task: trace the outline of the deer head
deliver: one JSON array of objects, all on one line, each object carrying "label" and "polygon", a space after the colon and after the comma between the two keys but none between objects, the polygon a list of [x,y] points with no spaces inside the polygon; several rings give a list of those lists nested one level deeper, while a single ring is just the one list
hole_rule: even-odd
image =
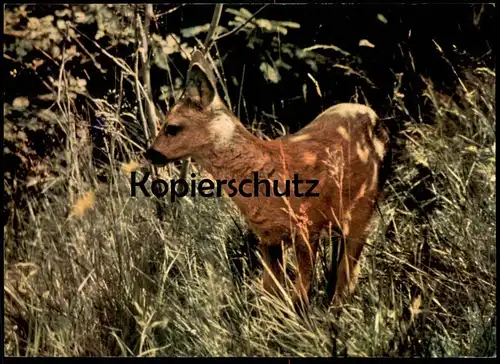
[{"label": "deer head", "polygon": [[184,92],[169,113],[156,138],[152,145],[146,153],[146,158],[156,165],[161,165],[184,158],[196,156],[206,150],[211,149],[216,145],[228,141],[237,123],[217,93],[216,80],[211,67],[200,51],[195,51],[192,57]]}]

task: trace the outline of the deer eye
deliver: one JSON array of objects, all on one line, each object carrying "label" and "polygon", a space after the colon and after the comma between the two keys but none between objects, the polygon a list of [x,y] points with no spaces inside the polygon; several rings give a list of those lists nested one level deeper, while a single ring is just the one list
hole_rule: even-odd
[{"label": "deer eye", "polygon": [[183,128],[183,126],[170,124],[171,125],[167,125],[165,129],[165,134],[168,136],[174,136],[178,134]]}]

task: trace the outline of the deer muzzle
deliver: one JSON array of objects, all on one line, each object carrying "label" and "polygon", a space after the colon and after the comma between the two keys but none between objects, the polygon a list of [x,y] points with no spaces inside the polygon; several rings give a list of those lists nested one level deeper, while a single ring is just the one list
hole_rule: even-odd
[{"label": "deer muzzle", "polygon": [[163,155],[163,154],[156,150],[152,148],[150,148],[146,151],[145,156],[145,158],[154,165],[159,166],[163,166],[170,162],[170,160]]}]

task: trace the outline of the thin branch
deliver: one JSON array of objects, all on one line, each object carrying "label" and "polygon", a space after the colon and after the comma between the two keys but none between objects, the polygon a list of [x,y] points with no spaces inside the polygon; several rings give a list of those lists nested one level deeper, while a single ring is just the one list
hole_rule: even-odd
[{"label": "thin branch", "polygon": [[155,21],[156,21],[162,16],[167,15],[175,11],[184,6],[184,4],[182,4],[180,5],[168,10],[168,11],[155,15]]},{"label": "thin branch", "polygon": [[148,41],[148,35],[151,18],[151,14],[153,11],[151,3],[146,5],[144,28],[142,25],[142,19],[138,13],[136,17],[136,22],[141,40],[141,45],[139,48],[142,66],[141,69],[141,77],[148,97],[145,100],[147,116],[150,128],[150,133],[153,138],[156,134],[157,124],[157,117],[153,101],[153,97],[151,87],[151,81],[148,57],[149,46]]},{"label": "thin branch", "polygon": [[[97,48],[101,50],[101,52],[112,60],[113,60],[116,65],[124,71],[125,76],[133,76],[135,80],[138,74],[134,72],[126,62],[112,55],[106,50],[102,47],[97,42],[78,30],[75,26],[70,25],[72,28],[93,43]],[[140,91],[145,99],[149,102],[149,98],[147,93],[142,84],[138,81],[138,86]],[[130,83],[131,81],[127,79]]]},{"label": "thin branch", "polygon": [[[146,4],[145,9],[145,27],[142,26],[142,20],[139,14],[136,14],[136,36],[137,44],[139,44],[139,40],[137,34],[137,30],[141,38],[141,44],[138,50],[141,56],[142,68],[141,66],[142,80],[145,85],[145,102],[147,114],[147,118],[149,122],[150,130],[152,138],[156,136],[158,116],[157,116],[155,107],[153,103],[153,98],[151,86],[151,81],[148,56],[149,49],[148,36],[151,20],[154,16],[152,4]],[[160,221],[163,221],[165,214],[165,205],[163,201],[157,199],[155,200],[157,216]],[[150,164],[149,169],[151,174],[155,179],[158,175],[158,171],[156,167]],[[139,84],[138,79],[138,63],[136,58],[136,67],[135,71],[136,83]],[[144,124],[145,132],[148,127]],[[150,140],[147,134],[146,135],[146,140]],[[139,104],[141,108],[142,105],[139,98]]]},{"label": "thin branch", "polygon": [[143,108],[141,97],[141,93],[139,89],[140,81],[139,83],[138,69],[138,65],[139,61],[138,60],[139,56],[136,54],[134,66],[135,72],[135,88],[139,112],[139,116],[140,116],[144,131],[146,141],[149,141],[149,132],[148,128],[147,121]]},{"label": "thin branch", "polygon": [[253,19],[263,10],[270,4],[265,4],[244,22],[244,23],[232,30],[223,34],[222,35],[217,37],[213,42],[216,42],[230,35],[235,33],[241,29]]},{"label": "thin branch", "polygon": [[127,75],[132,75],[134,74],[132,70],[128,65],[127,63],[120,59],[115,57],[112,55],[110,53],[100,46],[100,44],[83,33],[75,27],[73,25],[69,24],[70,27],[86,38],[90,41],[98,48],[108,57],[114,61],[116,65],[120,67]]},{"label": "thin branch", "polygon": [[215,8],[210,27],[205,40],[204,45],[204,52],[208,54],[210,47],[212,40],[221,17],[223,6],[222,4],[216,4]]},{"label": "thin branch", "polygon": [[105,71],[103,70],[101,65],[97,62],[95,58],[86,48],[80,41],[76,36],[72,36],[69,34],[68,34],[71,39],[75,40],[75,41],[83,50],[89,57],[92,61],[94,65],[101,73],[105,73]]},{"label": "thin branch", "polygon": [[239,120],[240,118],[241,99],[242,98],[243,86],[245,75],[245,68],[246,64],[243,65],[242,75],[240,83],[240,87],[238,100],[237,109],[237,114]]},{"label": "thin branch", "polygon": [[119,118],[120,116],[123,99],[123,93],[124,95],[123,86],[123,77],[124,77],[122,72],[120,72],[119,92],[116,114],[116,117]]},{"label": "thin branch", "polygon": [[[224,72],[224,68],[221,61],[221,74],[215,64],[214,60],[209,53],[207,53],[207,57],[209,62],[210,62],[215,73],[224,92],[226,102],[227,102],[228,107],[232,110],[232,106],[227,86],[227,84]],[[217,55],[220,59],[222,58],[219,52],[218,46],[214,42]]]}]

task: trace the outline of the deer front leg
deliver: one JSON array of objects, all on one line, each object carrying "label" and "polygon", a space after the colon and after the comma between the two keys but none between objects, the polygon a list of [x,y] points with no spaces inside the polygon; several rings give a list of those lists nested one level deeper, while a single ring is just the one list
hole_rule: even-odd
[{"label": "deer front leg", "polygon": [[298,268],[298,270],[294,288],[293,301],[296,308],[300,307],[305,308],[309,303],[308,295],[311,282],[313,275],[318,245],[316,241],[307,242],[302,239],[297,239],[298,241],[295,246],[295,250]]},{"label": "deer front leg", "polygon": [[283,257],[283,253],[281,243],[276,245],[266,245],[262,246],[261,250],[263,255],[264,262],[268,267],[264,267],[263,280],[263,288],[268,292],[276,296],[278,296],[280,292],[280,288],[276,285],[276,281],[283,287],[284,280]]}]

